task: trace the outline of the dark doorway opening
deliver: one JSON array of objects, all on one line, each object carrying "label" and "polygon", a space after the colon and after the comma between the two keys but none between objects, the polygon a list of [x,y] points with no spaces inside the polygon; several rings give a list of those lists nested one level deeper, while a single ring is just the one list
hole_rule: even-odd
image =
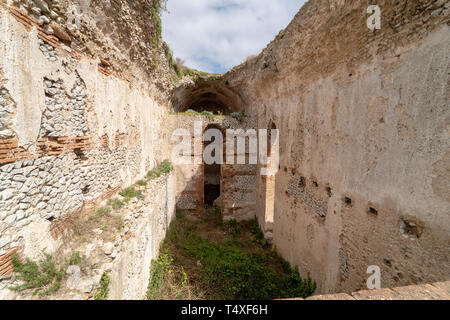
[{"label": "dark doorway opening", "polygon": [[[205,161],[204,166],[204,204],[211,207],[218,198],[220,198],[221,192],[221,164],[219,163],[207,164]],[[213,125],[208,125],[205,130],[212,129],[216,129],[220,130],[220,127]],[[210,144],[215,142],[213,137],[212,141],[204,141],[204,148]],[[216,150],[211,153],[214,158],[216,155]]]},{"label": "dark doorway opening", "polygon": [[220,184],[218,185],[205,184],[204,189],[204,194],[205,204],[209,206],[213,206],[215,200],[219,198],[220,196]]}]

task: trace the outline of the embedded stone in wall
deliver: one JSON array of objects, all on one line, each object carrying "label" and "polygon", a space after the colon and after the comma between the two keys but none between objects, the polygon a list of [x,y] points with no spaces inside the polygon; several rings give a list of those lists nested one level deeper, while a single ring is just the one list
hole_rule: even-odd
[{"label": "embedded stone in wall", "polygon": [[40,50],[43,54],[49,61],[53,62],[57,61],[57,55],[58,57],[57,50],[55,50],[55,47],[50,44],[46,43],[41,39],[38,40]]},{"label": "embedded stone in wall", "polygon": [[181,195],[180,195],[177,201],[177,208],[181,210],[193,210],[197,209],[197,200],[190,194],[183,194]]},{"label": "embedded stone in wall", "polygon": [[16,105],[8,91],[5,87],[0,87],[0,139],[9,139],[14,137],[15,133],[12,128],[13,126],[13,121],[15,116],[16,110]]},{"label": "embedded stone in wall", "polygon": [[21,13],[31,16],[38,25],[48,34],[53,34],[54,32],[53,28],[50,25],[52,21],[62,23],[65,21],[61,18],[59,14],[53,10],[53,1],[37,0],[13,0],[14,4],[17,6]]},{"label": "embedded stone in wall", "polygon": [[21,229],[39,218],[48,220],[60,217],[70,213],[82,207],[84,203],[83,189],[85,188],[85,172],[81,170],[80,161],[73,155],[63,154],[58,156],[51,156],[30,160],[20,161],[10,164],[3,165],[0,169],[1,184],[0,189],[0,241],[6,245],[1,250],[7,250],[16,247],[23,237]]},{"label": "embedded stone in wall", "polygon": [[66,93],[62,80],[52,80],[45,77],[44,81],[46,100],[45,99],[46,108],[43,114],[40,137],[48,136],[52,137],[75,136],[79,137],[85,135],[88,131],[86,119],[86,97],[84,85],[79,76],[69,94]]},{"label": "embedded stone in wall", "polygon": [[234,177],[234,187],[237,189],[250,190],[254,190],[254,189],[256,185],[256,175],[238,175]]},{"label": "embedded stone in wall", "polygon": [[255,196],[254,192],[244,192],[240,191],[242,192],[235,192],[231,194],[230,199],[235,204],[238,206],[243,204],[246,203],[251,203],[255,202]]},{"label": "embedded stone in wall", "polygon": [[317,189],[318,187],[317,182],[312,182],[314,190],[307,186],[307,182],[305,178],[301,176],[291,176],[288,187],[288,195],[294,198],[294,204],[296,205],[298,200],[309,207],[316,214],[321,218],[326,218],[327,214],[327,203],[326,201]]}]

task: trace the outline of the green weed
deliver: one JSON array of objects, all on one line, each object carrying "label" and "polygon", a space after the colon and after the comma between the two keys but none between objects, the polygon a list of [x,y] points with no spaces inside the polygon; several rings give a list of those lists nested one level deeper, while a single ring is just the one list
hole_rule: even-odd
[{"label": "green weed", "polygon": [[156,168],[148,172],[147,175],[148,178],[153,179],[158,178],[165,174],[169,173],[173,170],[173,166],[170,162],[169,160],[164,160],[163,162],[159,164]]},{"label": "green weed", "polygon": [[102,207],[98,209],[97,210],[90,214],[90,218],[94,220],[97,220],[104,216],[109,214],[111,211],[112,210],[108,207]]},{"label": "green weed", "polygon": [[24,282],[23,284],[10,288],[11,290],[20,291],[27,289],[35,289],[33,295],[39,294],[39,296],[45,296],[56,293],[59,290],[64,273],[64,271],[58,269],[53,260],[53,256],[46,254],[45,257],[39,263],[39,264],[27,258],[25,262],[21,261],[17,253],[12,256],[12,262],[18,279]]},{"label": "green weed", "polygon": [[117,210],[122,208],[125,204],[125,203],[120,200],[116,198],[114,199],[112,199],[108,200],[107,204],[114,210]]},{"label": "green weed", "polygon": [[69,265],[78,265],[82,262],[83,258],[80,253],[81,252],[75,251],[71,256],[69,260]]},{"label": "green weed", "polygon": [[152,261],[151,266],[151,276],[149,284],[148,291],[147,295],[148,299],[153,300],[157,298],[159,294],[160,289],[164,281],[167,274],[169,273],[173,259],[170,254],[170,253],[167,249],[163,249],[160,254],[159,258]]},{"label": "green weed", "polygon": [[[215,299],[241,299],[245,300],[264,299],[277,299],[299,297],[305,298],[313,294],[316,288],[316,284],[311,278],[302,279],[297,268],[292,269],[289,263],[277,254],[276,250],[271,248],[271,243],[265,239],[257,220],[239,222],[233,220],[223,223],[219,207],[207,207],[203,221],[194,221],[177,212],[177,218],[171,225],[163,245],[175,253],[176,261],[170,260],[171,265],[186,266],[190,278],[195,279],[197,285],[208,294],[208,298]],[[161,262],[167,261],[166,252],[162,251]]]},{"label": "green weed", "polygon": [[203,269],[201,276],[204,281],[221,288],[221,295],[220,299],[250,299],[252,300],[297,297],[306,297],[311,295],[315,291],[316,285],[311,279],[302,280],[297,269],[293,270],[283,279],[268,264],[270,258],[266,255],[259,255],[246,252],[239,248],[227,243],[212,243],[199,237],[193,237],[185,246],[186,250],[202,263]]},{"label": "green weed", "polygon": [[137,183],[137,185],[142,186],[147,186],[147,181],[143,180],[139,180]]},{"label": "green weed", "polygon": [[140,190],[135,190],[134,187],[130,187],[124,189],[120,192],[119,193],[124,199],[125,202],[129,202],[132,198],[143,199],[144,197],[144,196]]},{"label": "green weed", "polygon": [[97,300],[106,300],[108,299],[109,291],[109,285],[111,281],[111,279],[108,273],[104,273],[100,281],[100,287],[94,296],[94,299]]}]

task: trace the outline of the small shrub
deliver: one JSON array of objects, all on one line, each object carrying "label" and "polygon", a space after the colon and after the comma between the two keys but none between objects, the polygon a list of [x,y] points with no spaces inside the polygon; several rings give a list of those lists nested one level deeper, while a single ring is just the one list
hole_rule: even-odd
[{"label": "small shrub", "polygon": [[112,207],[113,210],[117,210],[122,208],[125,204],[125,203],[116,198],[111,200],[109,200],[107,204]]},{"label": "small shrub", "polygon": [[285,30],[283,29],[277,34],[276,39],[276,40],[280,40],[284,38],[285,34]]},{"label": "small shrub", "polygon": [[148,289],[147,297],[152,300],[157,299],[159,295],[160,288],[164,281],[166,276],[169,272],[173,259],[170,254],[170,252],[166,249],[162,249],[158,259],[152,260],[151,267],[151,276]]},{"label": "small shrub", "polygon": [[227,222],[227,226],[229,231],[233,237],[234,238],[240,234],[240,229],[236,220],[234,219],[231,220]]},{"label": "small shrub", "polygon": [[115,218],[117,226],[117,230],[120,231],[123,229],[123,220],[121,216],[115,216]]},{"label": "small shrub", "polygon": [[192,290],[188,283],[188,277],[183,267],[177,267],[173,265],[173,258],[170,252],[163,243],[159,258],[152,261],[151,268],[151,276],[147,293],[147,299],[154,300],[159,300],[163,299],[176,300],[186,299],[191,300],[193,295]]},{"label": "small shrub", "polygon": [[164,160],[159,166],[160,169],[159,169],[161,173],[166,174],[172,171],[173,169],[173,167],[169,160]]},{"label": "small shrub", "polygon": [[210,120],[212,120],[214,118],[214,114],[212,112],[208,111],[204,111],[199,114],[205,117]]},{"label": "small shrub", "polygon": [[223,223],[221,208],[215,204],[211,206],[206,203],[205,204],[204,206],[205,210],[205,214],[203,218],[204,221],[210,221],[214,222],[216,226],[220,227],[223,226],[224,222]]},{"label": "small shrub", "polygon": [[159,164],[156,168],[148,172],[147,175],[148,178],[153,179],[158,178],[165,174],[170,173],[173,169],[173,167],[169,160],[164,160],[163,162]]},{"label": "small shrub", "polygon": [[251,233],[252,233],[254,237],[254,241],[260,245],[261,247],[266,249],[271,247],[271,245],[270,241],[266,239],[260,227],[257,219],[256,216],[255,217],[251,222]]},{"label": "small shrub", "polygon": [[158,9],[154,7],[151,9],[153,24],[154,35],[153,36],[153,43],[155,48],[161,37],[162,31],[162,24]]},{"label": "small shrub", "polygon": [[20,291],[27,289],[35,289],[33,295],[39,294],[39,296],[45,296],[56,293],[59,290],[64,273],[61,269],[60,271],[55,264],[51,255],[46,254],[44,259],[39,262],[39,264],[27,258],[25,262],[20,261],[18,254],[16,252],[12,257],[12,262],[18,279],[24,282],[23,284],[10,288],[11,290]]},{"label": "small shrub", "polygon": [[194,76],[195,74],[196,73],[192,70],[188,68],[185,68],[184,73],[185,75],[190,76]]},{"label": "small shrub", "polygon": [[315,291],[317,286],[315,281],[313,281],[309,276],[307,279],[303,280],[300,275],[297,266],[295,269],[291,271],[287,278],[286,278],[282,289],[280,294],[280,298],[284,298],[299,297],[305,298],[311,296]]},{"label": "small shrub", "polygon": [[81,252],[75,251],[71,256],[69,260],[69,264],[72,265],[78,265],[82,262],[83,258],[80,253]]},{"label": "small shrub", "polygon": [[90,218],[94,220],[97,220],[104,216],[109,214],[111,211],[112,210],[108,207],[102,207],[98,209],[97,210],[90,214]]},{"label": "small shrub", "polygon": [[124,199],[125,202],[128,202],[133,198],[141,199],[145,197],[144,196],[140,190],[136,191],[133,187],[129,187],[129,188],[124,189],[118,194],[125,198]]},{"label": "small shrub", "polygon": [[140,180],[136,183],[140,186],[147,186],[147,181],[144,180]]},{"label": "small shrub", "polygon": [[173,68],[176,74],[180,77],[183,75],[181,74],[183,74],[179,65],[175,63],[173,63]]},{"label": "small shrub", "polygon": [[257,219],[256,216],[255,216],[253,220],[251,222],[251,232],[254,236],[257,241],[260,241],[264,239],[264,235],[260,227]]},{"label": "small shrub", "polygon": [[[158,67],[158,62],[156,50],[153,54],[152,64],[152,68],[155,69]],[[154,40],[153,44],[155,48],[157,45],[157,41],[156,43],[154,38],[153,42]]]},{"label": "small shrub", "polygon": [[96,293],[94,297],[95,300],[106,300],[108,299],[109,291],[109,286],[111,279],[108,274],[109,273],[104,273],[100,281],[100,287]]},{"label": "small shrub", "polygon": [[161,176],[161,172],[160,174],[157,170],[152,170],[148,172],[147,177],[151,179],[159,178]]}]

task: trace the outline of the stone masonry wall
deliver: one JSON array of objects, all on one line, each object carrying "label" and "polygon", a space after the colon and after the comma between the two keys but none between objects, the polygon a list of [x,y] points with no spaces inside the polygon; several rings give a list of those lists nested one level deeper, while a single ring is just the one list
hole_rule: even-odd
[{"label": "stone masonry wall", "polygon": [[[85,56],[102,59],[101,72],[108,74],[114,73],[140,87],[153,92],[154,98],[161,102],[167,99],[168,93],[173,86],[173,81],[177,81],[173,70],[169,65],[164,52],[165,48],[164,42],[159,38],[154,25],[153,9],[159,1],[153,0],[144,0],[140,1],[128,0],[119,1],[87,0],[1,0],[1,2],[8,5],[11,13],[26,24],[27,28],[31,28],[34,24],[42,33],[41,38],[50,39],[52,43],[40,43],[45,57],[50,61],[55,61],[58,53],[52,46],[53,40],[60,39],[59,45],[69,51],[75,51]],[[160,76],[161,74],[170,76]]]},{"label": "stone masonry wall", "polygon": [[[159,162],[168,158],[158,139],[167,108],[154,100],[148,93],[115,76],[99,61],[86,56],[66,46],[59,37],[44,33],[38,22],[24,12],[1,3],[0,10],[0,105],[0,291],[6,287],[12,271],[11,254],[15,252],[36,258],[33,254],[42,250],[50,253],[58,246],[56,241],[64,230],[59,230],[58,220],[64,216],[94,209],[102,202],[143,176]],[[30,231],[39,225],[45,225],[40,236],[43,240],[51,236],[52,240],[33,243]],[[147,234],[154,247],[161,237],[153,239]]]},{"label": "stone masonry wall", "polygon": [[123,236],[115,245],[120,245],[111,267],[111,283],[110,287],[111,293],[108,299],[117,300],[133,300],[144,299],[146,295],[150,278],[150,271],[151,261],[158,258],[160,246],[160,244],[164,239],[171,222],[175,217],[175,182],[174,175],[171,174],[150,184],[147,188],[147,192],[151,195],[148,203],[136,211],[137,214],[130,214],[127,221],[134,220],[129,231],[131,237]]},{"label": "stone masonry wall", "polygon": [[[237,164],[237,144],[235,139],[235,164],[222,164],[220,174],[221,196],[217,203],[221,207],[223,216],[225,220],[234,219],[240,220],[253,218],[256,213],[255,209],[256,165],[244,165]],[[177,208],[180,212],[184,212],[196,216],[202,216],[204,209],[204,171],[203,164],[192,164],[186,165],[175,165],[175,170],[177,182]],[[242,129],[246,131],[254,127],[254,119],[250,117],[241,122],[229,116],[216,116],[212,119],[199,116],[171,115],[169,125],[173,132],[176,129],[187,129],[191,134],[191,147],[193,152],[195,151],[193,146],[194,136],[194,124],[197,120],[202,122],[202,133],[210,123],[217,125],[223,131],[224,147],[226,144],[226,129]],[[249,141],[247,137],[246,142],[246,153],[244,155],[248,164],[248,145]],[[170,147],[172,150],[179,141],[171,141]],[[199,141],[200,150],[201,156],[203,153],[203,141]],[[223,152],[225,156],[226,148]]]}]

